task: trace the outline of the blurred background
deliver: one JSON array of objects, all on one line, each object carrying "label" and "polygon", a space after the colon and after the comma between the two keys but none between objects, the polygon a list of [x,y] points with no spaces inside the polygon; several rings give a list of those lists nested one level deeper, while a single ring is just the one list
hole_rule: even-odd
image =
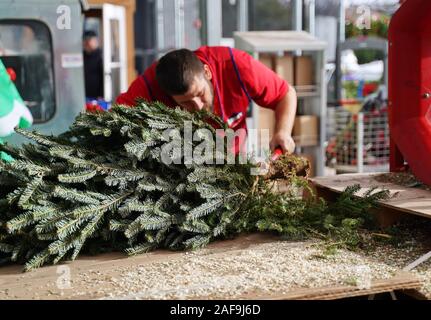
[{"label": "blurred background", "polygon": [[[107,110],[118,95],[153,62],[169,51],[185,47],[193,50],[203,45],[236,47],[248,52],[294,85],[298,93],[298,114],[294,132],[298,153],[309,157],[317,175],[350,172],[388,171],[389,157],[389,136],[387,118],[387,35],[390,18],[400,5],[399,0],[109,0],[77,0],[49,1],[39,4],[36,0],[6,1],[0,2],[0,59],[10,73],[14,74],[14,84],[34,118],[33,127],[43,132],[56,133],[64,131],[83,108],[90,110]],[[247,121],[250,129],[273,128],[273,114],[251,103]],[[255,150],[260,137],[250,137],[250,149]],[[4,139],[19,144],[21,139],[12,135]],[[263,39],[268,46],[262,46]]]}]

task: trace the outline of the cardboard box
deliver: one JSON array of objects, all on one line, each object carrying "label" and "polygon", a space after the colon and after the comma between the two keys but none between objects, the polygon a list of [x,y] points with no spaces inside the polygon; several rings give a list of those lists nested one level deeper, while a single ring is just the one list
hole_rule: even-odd
[{"label": "cardboard box", "polygon": [[313,78],[314,72],[313,61],[311,57],[309,56],[297,56],[299,57],[295,57],[295,67],[294,76],[295,80],[294,85],[297,86],[305,86],[314,85],[314,76]]},{"label": "cardboard box", "polygon": [[[275,128],[275,115],[274,111],[266,108],[258,107],[259,117],[259,127],[258,142],[261,148],[265,149],[269,149],[269,144],[274,132]],[[275,55],[271,54],[266,54],[264,53],[259,55],[259,61],[269,68],[274,71]],[[265,136],[261,130],[268,129],[269,131],[269,137]]]},{"label": "cardboard box", "polygon": [[[259,131],[258,138],[261,148],[265,149],[269,149],[269,144],[274,133],[275,129],[275,113],[273,110],[265,108],[259,107]],[[269,132],[269,136],[267,139],[265,135],[264,135],[262,130],[263,130],[268,128]]]},{"label": "cardboard box", "polygon": [[282,78],[287,81],[290,85],[294,86],[294,59],[292,55],[286,55],[280,57],[276,57],[275,60],[275,72]]},{"label": "cardboard box", "polygon": [[259,55],[259,61],[272,70],[274,70],[274,56],[270,54],[266,54],[264,53]]},{"label": "cardboard box", "polygon": [[315,146],[319,144],[319,124],[318,117],[314,115],[302,115],[300,116],[296,116],[294,124],[293,131],[292,135],[295,141],[296,145],[300,147],[300,146],[304,147],[309,146]]}]

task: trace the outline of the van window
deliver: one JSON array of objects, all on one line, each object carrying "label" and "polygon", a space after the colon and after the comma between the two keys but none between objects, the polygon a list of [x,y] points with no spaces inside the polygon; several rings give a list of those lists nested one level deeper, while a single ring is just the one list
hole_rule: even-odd
[{"label": "van window", "polygon": [[17,89],[33,116],[35,123],[43,123],[48,121],[54,116],[56,107],[55,100],[55,94],[51,35],[47,26],[43,23],[38,21],[4,20],[0,20],[0,58],[5,66],[14,70],[17,76],[15,82]]}]

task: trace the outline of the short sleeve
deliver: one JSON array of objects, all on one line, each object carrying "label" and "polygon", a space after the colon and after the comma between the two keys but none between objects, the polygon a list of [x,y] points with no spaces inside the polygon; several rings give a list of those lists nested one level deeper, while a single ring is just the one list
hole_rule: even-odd
[{"label": "short sleeve", "polygon": [[289,85],[287,81],[283,79],[262,63],[253,58],[252,56],[245,52],[236,49],[232,49],[233,54],[238,71],[242,81],[252,100],[262,107],[267,108],[274,109],[279,101],[285,96],[289,89]]},{"label": "short sleeve", "polygon": [[134,80],[134,81],[128,89],[127,92],[121,94],[117,97],[116,102],[118,104],[123,104],[125,105],[132,106],[136,105],[136,99],[138,98],[142,98],[148,100],[150,100],[150,95],[149,97],[148,91],[142,78],[142,76],[141,76]]},{"label": "short sleeve", "polygon": [[[136,99],[141,98],[150,101],[154,100],[153,93],[151,90],[151,84],[153,82],[155,81],[153,76],[155,72],[156,62],[146,69],[144,73],[136,78],[132,83],[126,92],[119,95],[116,100],[116,104],[124,104],[130,106],[136,105]],[[151,83],[149,83],[150,79]]]}]

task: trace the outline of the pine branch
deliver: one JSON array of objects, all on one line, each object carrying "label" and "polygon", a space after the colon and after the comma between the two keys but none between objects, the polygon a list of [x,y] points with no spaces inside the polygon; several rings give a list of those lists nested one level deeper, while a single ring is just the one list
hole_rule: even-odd
[{"label": "pine branch", "polygon": [[82,183],[93,178],[97,174],[97,170],[93,169],[88,169],[90,170],[84,170],[58,175],[58,179],[60,182],[72,184],[75,183]]},{"label": "pine branch", "polygon": [[[18,129],[18,133],[32,140],[34,144],[15,147],[0,144],[0,151],[9,153],[14,159],[12,163],[0,162],[0,260],[6,262],[25,262],[25,269],[29,270],[47,264],[77,258],[82,251],[98,248],[127,248],[128,254],[136,254],[159,248],[179,249],[200,248],[216,238],[231,236],[241,232],[270,231],[294,238],[306,237],[316,233],[349,247],[360,244],[359,229],[365,226],[373,228],[369,212],[387,193],[375,190],[360,198],[356,197],[357,187],[348,188],[333,205],[316,198],[308,200],[299,199],[292,194],[275,194],[270,187],[274,177],[286,178],[292,186],[306,187],[305,180],[297,176],[305,161],[292,156],[282,158],[272,166],[276,169],[271,176],[257,178],[250,175],[253,163],[214,165],[198,164],[197,162],[166,165],[161,158],[161,151],[168,139],[164,130],[173,128],[180,137],[185,131],[185,121],[191,122],[193,129],[205,129],[214,135],[216,128],[227,128],[222,120],[206,112],[191,113],[177,108],[169,108],[158,102],[152,103],[141,101],[136,107],[114,106],[110,112],[79,114],[71,129],[57,137]],[[189,141],[181,146],[195,149],[202,141]],[[221,155],[214,150],[207,158],[213,160]],[[181,160],[184,155],[181,151],[176,157]]]}]

